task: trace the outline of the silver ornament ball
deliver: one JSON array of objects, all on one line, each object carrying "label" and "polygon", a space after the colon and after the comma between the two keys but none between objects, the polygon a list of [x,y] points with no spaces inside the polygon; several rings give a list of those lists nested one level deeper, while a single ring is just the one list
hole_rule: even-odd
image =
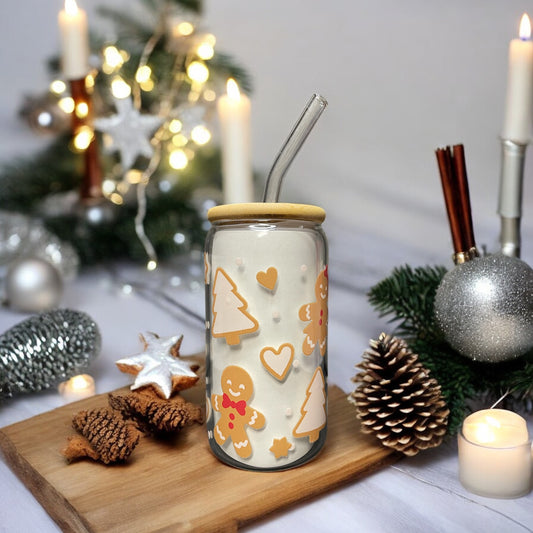
[{"label": "silver ornament ball", "polygon": [[14,262],[9,266],[5,280],[5,292],[9,307],[22,312],[41,312],[55,307],[59,304],[63,290],[63,281],[59,272],[49,261],[36,257],[25,257]]},{"label": "silver ornament ball", "polygon": [[435,319],[449,344],[461,354],[477,361],[494,363],[517,358],[533,348],[533,269],[520,259],[499,254],[481,257],[457,266],[446,274],[438,287],[435,299]]}]

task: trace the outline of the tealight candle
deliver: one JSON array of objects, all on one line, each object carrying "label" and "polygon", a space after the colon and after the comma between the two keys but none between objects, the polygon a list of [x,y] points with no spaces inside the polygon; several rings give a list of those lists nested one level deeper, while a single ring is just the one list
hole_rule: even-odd
[{"label": "tealight candle", "polygon": [[58,387],[59,391],[66,403],[70,403],[76,401],[93,396],[95,393],[95,382],[91,375],[85,374],[77,375],[62,383]]},{"label": "tealight candle", "polygon": [[510,411],[499,409],[487,409],[473,413],[465,419],[458,438],[459,454],[459,472],[460,480],[464,487],[471,492],[483,496],[497,498],[517,498],[530,492],[531,478],[531,445],[525,420],[519,415]]}]

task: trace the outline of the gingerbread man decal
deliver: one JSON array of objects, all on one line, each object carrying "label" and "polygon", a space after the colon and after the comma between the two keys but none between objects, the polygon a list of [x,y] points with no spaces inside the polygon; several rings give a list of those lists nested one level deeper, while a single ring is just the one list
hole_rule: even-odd
[{"label": "gingerbread man decal", "polygon": [[315,291],[316,301],[311,303],[306,304],[300,307],[299,314],[300,320],[310,322],[303,330],[306,336],[303,342],[302,350],[305,355],[310,355],[318,343],[320,352],[323,357],[326,353],[327,341],[327,333],[328,311],[327,303],[328,295],[328,272],[327,267],[320,272],[315,283]]},{"label": "gingerbread man decal", "polygon": [[231,365],[225,368],[221,375],[222,395],[213,394],[211,398],[213,409],[221,413],[220,419],[214,428],[214,436],[217,443],[222,446],[230,439],[233,443],[235,451],[241,458],[248,458],[252,453],[252,447],[249,441],[245,426],[258,430],[265,426],[265,418],[263,414],[247,404],[253,393],[253,383],[251,377],[243,368]]}]

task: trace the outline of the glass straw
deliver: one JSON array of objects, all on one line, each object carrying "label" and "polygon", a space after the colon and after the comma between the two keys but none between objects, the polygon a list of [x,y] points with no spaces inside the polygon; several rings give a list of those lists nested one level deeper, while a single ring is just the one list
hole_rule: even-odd
[{"label": "glass straw", "polygon": [[327,105],[327,100],[319,94],[314,94],[309,101],[278,154],[269,173],[266,184],[264,193],[263,202],[277,202],[280,194],[283,177],[323,111]]}]

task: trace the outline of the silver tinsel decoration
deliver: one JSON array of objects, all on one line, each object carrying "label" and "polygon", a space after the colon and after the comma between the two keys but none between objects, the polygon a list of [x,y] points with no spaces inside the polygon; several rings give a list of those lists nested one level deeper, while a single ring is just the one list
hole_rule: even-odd
[{"label": "silver tinsel decoration", "polygon": [[512,359],[521,356],[533,348],[533,269],[520,259],[499,254],[494,254],[472,260],[457,266],[445,275],[437,291],[435,301],[435,318],[449,344],[460,353],[474,360],[493,363]]},{"label": "silver tinsel decoration", "polygon": [[60,382],[85,371],[91,361],[100,353],[101,337],[97,324],[84,312],[66,309],[60,309],[33,316],[19,323],[0,336],[0,398],[10,397],[16,394],[35,392],[54,387]]}]

